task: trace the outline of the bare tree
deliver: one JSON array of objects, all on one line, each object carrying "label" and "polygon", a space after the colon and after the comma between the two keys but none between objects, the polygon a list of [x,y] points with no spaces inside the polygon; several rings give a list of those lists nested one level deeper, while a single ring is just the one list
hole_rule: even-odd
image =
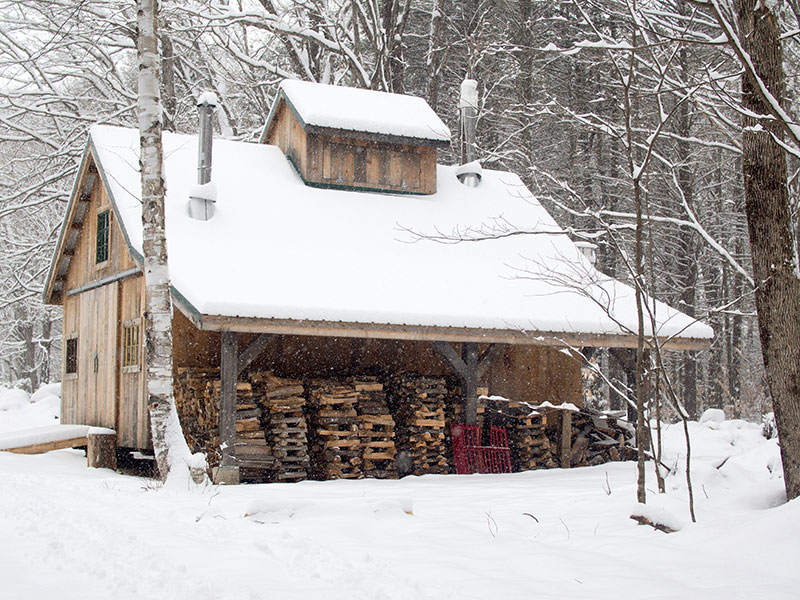
[{"label": "bare tree", "polygon": [[734,51],[743,63],[742,105],[750,114],[743,117],[743,167],[747,218],[752,252],[753,270],[757,285],[755,295],[763,356],[779,434],[786,490],[790,499],[800,497],[800,270],[789,199],[784,139],[789,138],[795,148],[800,149],[800,129],[783,108],[786,90],[780,30],[776,16],[765,2],[757,3],[735,0],[739,37],[729,38]]},{"label": "bare tree", "polygon": [[165,480],[187,474],[192,466],[192,457],[183,435],[174,402],[172,363],[172,314],[164,213],[165,184],[163,176],[162,115],[160,87],[160,61],[158,30],[158,0],[138,0],[137,5],[137,44],[139,67],[138,90],[138,110],[141,147],[140,157],[144,269],[146,287],[145,352],[148,405],[154,449],[160,475]]}]

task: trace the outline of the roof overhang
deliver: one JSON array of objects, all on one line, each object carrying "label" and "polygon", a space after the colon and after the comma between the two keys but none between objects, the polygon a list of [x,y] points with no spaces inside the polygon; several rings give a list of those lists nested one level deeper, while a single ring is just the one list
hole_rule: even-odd
[{"label": "roof overhang", "polygon": [[[468,342],[547,346],[563,348],[600,347],[638,348],[637,335],[579,333],[509,329],[486,329],[348,322],[243,317],[200,314],[177,290],[172,288],[174,304],[200,331],[233,331],[241,333],[263,333],[283,335],[424,341]],[[697,338],[659,338],[659,345],[662,349],[672,351],[695,351],[709,349],[711,339]]]},{"label": "roof overhang", "polygon": [[[43,300],[45,304],[58,305],[62,303],[67,291],[66,289],[67,275],[71,262],[75,255],[75,249],[91,199],[92,190],[99,177],[108,191],[106,175],[102,170],[102,166],[96,158],[90,137],[86,145],[73,187],[62,224],[58,241],[52,259],[43,291]],[[143,263],[142,256],[132,245],[113,197],[109,192],[109,200],[115,221],[119,224],[127,248],[136,264],[141,268]]]},{"label": "roof overhang", "polygon": [[65,291],[68,270],[75,253],[75,249],[91,199],[91,192],[98,175],[96,165],[87,142],[69,200],[56,247],[51,262],[43,293],[43,299],[46,304],[61,304]]}]

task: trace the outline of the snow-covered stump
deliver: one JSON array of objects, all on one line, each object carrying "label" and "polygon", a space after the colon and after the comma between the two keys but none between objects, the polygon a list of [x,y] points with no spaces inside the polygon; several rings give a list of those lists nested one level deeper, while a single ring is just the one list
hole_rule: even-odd
[{"label": "snow-covered stump", "polygon": [[87,466],[91,468],[107,468],[112,470],[116,470],[117,464],[116,459],[117,441],[117,436],[114,430],[103,428],[91,428],[87,435],[87,448],[86,452],[87,460]]}]

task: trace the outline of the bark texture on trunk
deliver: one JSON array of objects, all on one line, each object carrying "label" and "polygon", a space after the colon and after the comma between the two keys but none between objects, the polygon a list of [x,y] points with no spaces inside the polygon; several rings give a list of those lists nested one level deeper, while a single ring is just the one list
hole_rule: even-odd
[{"label": "bark texture on trunk", "polygon": [[[774,138],[783,138],[784,128],[776,120],[745,117],[743,125],[743,168],[746,210],[756,288],[755,297],[764,362],[778,429],[787,495],[790,499],[800,496],[800,283],[787,187],[787,169],[784,151]],[[737,18],[741,43],[752,59],[756,72],[773,96],[780,102],[785,101],[785,79],[783,71],[780,32],[776,18],[765,5],[743,0],[736,0]],[[761,98],[754,80],[745,73],[742,80],[743,105],[755,114],[768,114],[768,108]]]},{"label": "bark texture on trunk", "polygon": [[404,66],[402,54],[403,47],[402,36],[405,21],[410,3],[406,2],[405,7],[401,6],[400,0],[382,0],[381,7],[381,20],[384,31],[384,58],[387,69],[386,78],[390,88],[388,91],[395,93],[404,93]]},{"label": "bark texture on trunk", "polygon": [[158,0],[137,0],[137,43],[139,70],[138,87],[138,112],[140,135],[140,161],[142,201],[144,271],[146,289],[145,352],[148,405],[154,449],[160,475],[165,480],[172,471],[180,470],[182,462],[187,475],[191,464],[191,456],[183,435],[174,405],[172,370],[172,314],[165,231],[162,125],[157,18]]},{"label": "bark texture on trunk", "polygon": [[429,104],[434,111],[438,111],[439,105],[440,78],[443,55],[443,49],[441,48],[443,29],[443,22],[444,0],[433,0],[431,15],[431,21],[429,39],[429,45],[426,64],[427,68],[427,99]]},{"label": "bark texture on trunk", "polygon": [[[676,257],[680,268],[677,283],[680,290],[680,309],[690,317],[695,317],[695,294],[697,282],[697,262],[694,233],[687,228],[681,228],[678,233]],[[681,195],[681,200],[694,210],[694,188],[691,149],[689,141],[691,134],[691,115],[689,101],[680,104],[676,114],[677,124],[676,128],[680,138],[677,144],[677,150],[680,163],[677,170],[677,179]],[[696,380],[697,374],[695,352],[685,352],[683,358],[683,405],[690,418],[695,419],[698,413]],[[687,51],[684,47],[680,52],[679,62],[684,73],[689,71]]]}]

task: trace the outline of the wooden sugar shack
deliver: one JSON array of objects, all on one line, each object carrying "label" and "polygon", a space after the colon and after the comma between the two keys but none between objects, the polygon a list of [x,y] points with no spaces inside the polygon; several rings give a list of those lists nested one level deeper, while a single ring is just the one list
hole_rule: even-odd
[{"label": "wooden sugar shack", "polygon": [[[166,222],[174,311],[173,325],[176,402],[190,446],[207,452],[219,481],[275,481],[451,472],[450,423],[490,421],[507,425],[516,469],[568,464],[570,453],[582,448],[579,463],[620,456],[613,447],[623,431],[610,420],[581,413],[570,436],[548,437],[544,414],[534,414],[529,405],[581,403],[581,364],[566,347],[636,347],[633,290],[597,272],[513,173],[470,168],[475,185],[463,185],[464,169],[436,164],[436,152],[450,141],[450,132],[421,98],[292,81],[282,83],[259,144],[218,140],[198,152],[198,137],[165,133]],[[143,355],[144,288],[137,130],[95,125],[91,131],[47,281],[45,300],[64,307],[62,422],[114,428],[120,448],[148,451],[151,445],[145,393]],[[712,330],[671,308],[659,304],[657,331],[667,349],[706,348]],[[472,241],[508,226],[544,234]],[[584,443],[582,428],[602,431]],[[513,400],[479,400],[479,393]],[[214,101],[201,103],[209,116]]]}]

